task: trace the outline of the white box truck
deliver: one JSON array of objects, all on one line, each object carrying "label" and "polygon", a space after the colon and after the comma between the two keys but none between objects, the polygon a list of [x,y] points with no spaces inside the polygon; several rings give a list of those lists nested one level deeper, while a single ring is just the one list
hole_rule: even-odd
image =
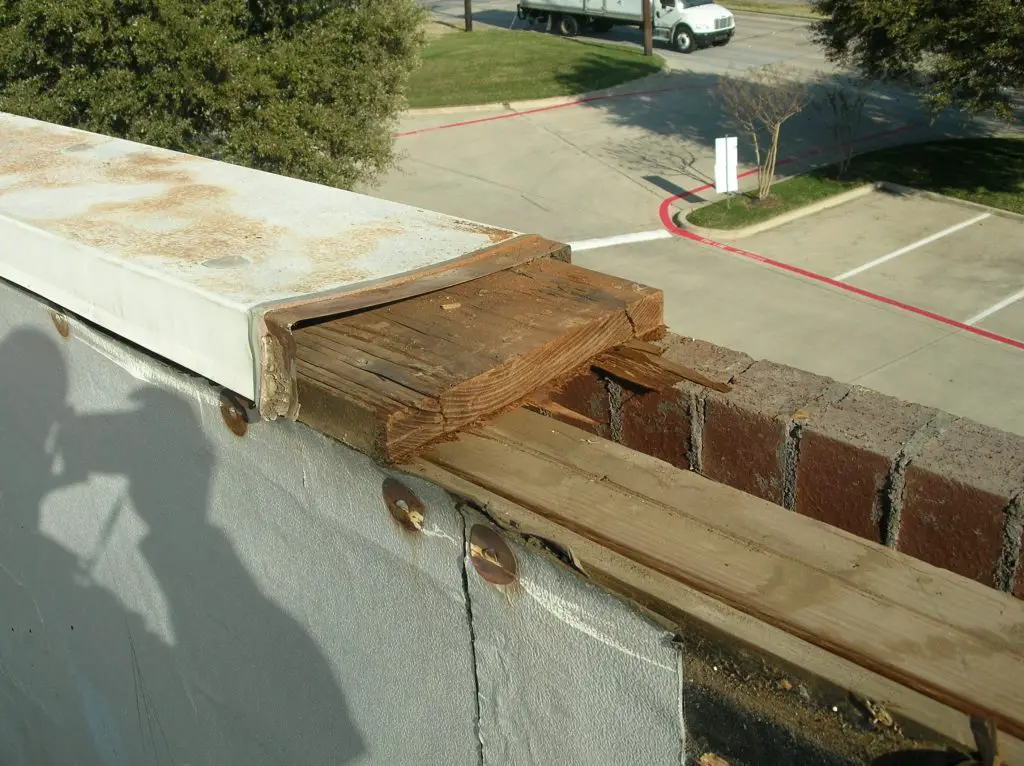
[{"label": "white box truck", "polygon": [[642,26],[643,2],[651,2],[652,8],[653,38],[667,43],[680,52],[689,53],[698,48],[713,45],[726,45],[735,33],[735,19],[730,11],[710,0],[519,0],[517,11],[519,17],[533,24],[545,24],[548,30],[558,32],[566,36],[575,36],[585,29],[599,33],[609,32],[614,26]]}]

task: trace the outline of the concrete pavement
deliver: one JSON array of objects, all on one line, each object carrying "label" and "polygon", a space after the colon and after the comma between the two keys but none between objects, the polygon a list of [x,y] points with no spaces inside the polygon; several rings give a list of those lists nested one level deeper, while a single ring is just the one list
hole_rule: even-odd
[{"label": "concrete pavement", "polygon": [[[1024,400],[1019,395],[1019,382],[1024,376],[1024,352],[987,339],[976,337],[926,318],[761,264],[678,238],[574,253],[575,264],[663,288],[666,296],[666,322],[675,332],[703,339],[750,354],[879,390],[884,393],[942,409],[998,428],[1024,434]],[[1012,306],[1013,312],[1004,314],[1007,329],[1020,336],[1024,327],[1024,302]],[[995,332],[1000,325],[992,320],[985,327]]]}]

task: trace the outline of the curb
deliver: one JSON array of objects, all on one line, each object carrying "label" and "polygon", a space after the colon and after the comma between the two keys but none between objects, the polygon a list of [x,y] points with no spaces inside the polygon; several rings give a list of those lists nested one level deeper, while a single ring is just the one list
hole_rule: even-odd
[{"label": "curb", "polygon": [[518,112],[586,102],[607,96],[624,97],[632,95],[643,95],[647,90],[617,92],[617,88],[651,78],[661,77],[674,71],[666,65],[658,72],[609,88],[582,93],[570,96],[558,96],[539,99],[509,102],[498,102],[474,105],[456,105],[444,107],[409,109],[402,113],[402,117],[414,117],[453,114],[465,114],[483,111],[497,111]]},{"label": "curb", "polygon": [[793,221],[846,203],[882,189],[882,183],[870,183],[796,209],[759,223],[746,227],[732,230],[714,229],[689,224],[679,212],[675,217],[676,225],[703,237],[727,241],[736,240],[769,230]]},{"label": "curb", "polygon": [[922,190],[884,181],[878,183],[879,191],[908,196],[916,196],[957,205],[981,212],[987,212],[992,215],[1024,223],[1024,215],[974,202],[947,196],[939,193]]}]

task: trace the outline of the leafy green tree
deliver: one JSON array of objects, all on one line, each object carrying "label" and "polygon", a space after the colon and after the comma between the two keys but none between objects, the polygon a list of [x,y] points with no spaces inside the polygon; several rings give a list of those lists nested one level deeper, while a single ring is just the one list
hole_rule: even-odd
[{"label": "leafy green tree", "polygon": [[928,97],[936,111],[951,106],[958,107],[970,114],[992,111],[1005,119],[1012,115],[1012,90],[1024,86],[1024,2],[1020,0],[811,0],[813,8],[825,18],[814,23],[815,36],[831,61],[851,65],[870,79],[924,79],[928,86]]},{"label": "leafy green tree", "polygon": [[393,153],[392,126],[405,101],[406,84],[423,48],[425,11],[416,0],[0,0],[0,110],[345,188],[372,179],[392,165]]}]

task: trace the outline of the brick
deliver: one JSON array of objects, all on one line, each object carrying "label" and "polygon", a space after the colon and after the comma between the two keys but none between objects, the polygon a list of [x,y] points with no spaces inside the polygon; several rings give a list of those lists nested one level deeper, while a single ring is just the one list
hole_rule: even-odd
[{"label": "brick", "polygon": [[691,448],[691,419],[690,394],[685,386],[678,386],[670,392],[629,393],[623,396],[620,408],[620,440],[624,445],[643,453],[660,459],[680,468],[689,469]]},{"label": "brick", "polygon": [[[621,442],[627,446],[685,469],[691,468],[692,444],[691,410],[692,398],[706,390],[698,385],[683,380],[668,392],[627,392],[622,396],[619,431]],[[754,362],[748,355],[702,341],[670,335],[660,343],[665,349],[665,358],[694,369],[718,380],[729,380]]]},{"label": "brick", "polygon": [[1004,542],[1005,511],[1024,484],[1024,438],[964,420],[958,420],[947,430],[927,444],[907,468],[897,548],[907,554],[989,585],[997,585],[999,564]]},{"label": "brick", "polygon": [[889,397],[861,387],[854,387],[844,399],[807,420],[801,430],[797,470],[794,510],[876,542],[884,542],[883,513],[888,509],[887,494],[891,469],[907,442],[937,415],[935,410]]},{"label": "brick", "polygon": [[588,369],[577,374],[550,396],[551,400],[573,411],[584,415],[597,422],[597,426],[582,424],[578,421],[566,419],[553,415],[558,419],[576,427],[583,429],[603,438],[611,438],[609,403],[605,380],[595,372]]},{"label": "brick", "polygon": [[784,504],[786,488],[791,483],[787,474],[791,460],[788,432],[793,418],[801,409],[812,408],[836,391],[838,385],[831,379],[772,362],[758,361],[735,379],[731,393],[708,392],[706,399],[701,469],[708,477],[778,504]]},{"label": "brick", "polygon": [[729,381],[752,366],[755,360],[747,354],[700,340],[669,334],[662,344],[666,348],[665,357],[677,363],[688,366],[717,380]]}]

